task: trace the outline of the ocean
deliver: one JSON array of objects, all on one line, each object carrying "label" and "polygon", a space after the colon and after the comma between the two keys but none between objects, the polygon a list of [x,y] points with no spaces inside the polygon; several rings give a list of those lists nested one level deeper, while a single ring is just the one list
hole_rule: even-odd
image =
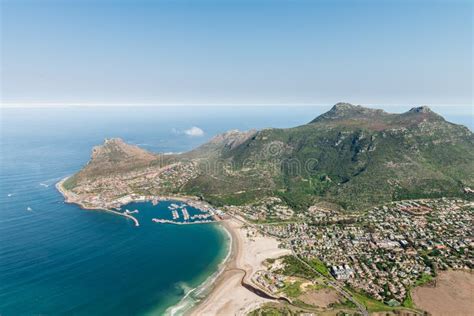
[{"label": "ocean", "polygon": [[[252,128],[289,127],[306,123],[331,107],[214,107],[115,107],[1,108],[0,161],[0,315],[32,314],[129,315],[160,314],[184,311],[174,307],[193,304],[192,299],[183,304],[183,297],[215,274],[228,252],[228,235],[216,224],[176,225],[151,223],[151,218],[169,212],[166,202],[153,206],[149,203],[135,203],[126,208],[139,210],[141,226],[136,227],[129,219],[102,211],[85,211],[74,205],[65,204],[61,195],[54,186],[59,180],[79,170],[88,160],[93,146],[101,144],[105,138],[118,137],[154,152],[183,152],[200,145],[216,134],[231,129],[247,130]],[[453,116],[449,119],[472,127],[472,116]],[[191,127],[198,127],[203,133],[190,133]]]}]

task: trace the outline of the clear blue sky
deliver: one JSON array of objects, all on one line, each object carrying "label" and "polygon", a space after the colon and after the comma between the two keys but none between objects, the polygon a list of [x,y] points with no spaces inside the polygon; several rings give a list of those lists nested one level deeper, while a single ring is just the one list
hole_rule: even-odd
[{"label": "clear blue sky", "polygon": [[472,105],[473,43],[473,1],[424,1],[408,0],[386,1],[264,1],[260,0],[238,1],[139,1],[100,1],[1,0],[1,99],[3,104],[19,103],[90,104],[331,104],[341,100],[363,104],[457,104]]}]

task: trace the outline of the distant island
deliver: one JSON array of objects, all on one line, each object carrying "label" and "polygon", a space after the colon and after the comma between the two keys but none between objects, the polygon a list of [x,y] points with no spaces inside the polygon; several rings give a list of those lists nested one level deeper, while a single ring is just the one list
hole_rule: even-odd
[{"label": "distant island", "polygon": [[[448,122],[425,106],[413,108],[404,113],[396,114],[346,103],[338,103],[327,112],[303,125],[292,128],[226,132],[195,149],[182,154],[166,154],[152,153],[117,138],[107,139],[104,144],[93,148],[91,159],[82,170],[56,185],[68,202],[77,204],[84,208],[108,210],[133,219],[133,215],[117,210],[132,201],[178,199],[212,211],[232,235],[232,253],[213,291],[192,313],[197,314],[247,313],[260,315],[273,310],[283,313],[337,311],[343,312],[354,311],[366,315],[370,312],[399,310],[420,314],[427,309],[420,291],[412,298],[412,290],[417,286],[433,283],[439,273],[461,270],[471,285],[473,263],[469,256],[474,241],[471,228],[474,212],[474,136],[468,128]],[[453,298],[446,311],[457,304],[461,313],[471,307],[468,302],[460,302]],[[237,295],[222,297],[231,292]]]}]

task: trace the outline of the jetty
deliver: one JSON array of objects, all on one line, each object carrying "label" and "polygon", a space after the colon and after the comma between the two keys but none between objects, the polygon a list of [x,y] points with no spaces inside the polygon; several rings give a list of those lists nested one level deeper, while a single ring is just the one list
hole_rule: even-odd
[{"label": "jetty", "polygon": [[167,224],[184,225],[199,224],[212,223],[215,221],[211,220],[201,220],[190,222],[181,222],[170,220],[165,219],[153,218],[152,221],[156,223]]},{"label": "jetty", "polygon": [[135,217],[131,215],[127,212],[120,212],[108,209],[104,209],[105,211],[114,213],[115,214],[126,217],[132,220],[134,223],[136,227],[140,226],[139,222]]},{"label": "jetty", "polygon": [[125,211],[126,214],[133,214],[138,213],[140,212],[136,209],[133,211],[129,211],[127,208]]}]

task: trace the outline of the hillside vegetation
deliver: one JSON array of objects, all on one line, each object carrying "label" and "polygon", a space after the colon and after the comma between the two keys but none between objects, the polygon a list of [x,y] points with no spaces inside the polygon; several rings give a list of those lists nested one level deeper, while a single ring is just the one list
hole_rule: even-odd
[{"label": "hillside vegetation", "polygon": [[[197,164],[198,171],[175,192],[201,196],[217,205],[230,204],[244,204],[269,195],[279,196],[295,209],[301,209],[320,201],[336,203],[348,210],[357,209],[387,201],[414,198],[453,196],[470,198],[463,190],[467,187],[474,187],[474,134],[466,127],[448,122],[427,107],[418,107],[401,114],[392,114],[382,111],[339,102],[329,111],[304,125],[292,128],[242,132],[232,131],[217,136],[209,142],[194,150],[180,155],[168,156],[164,159],[133,146],[120,144],[120,150],[95,149],[96,156],[101,152],[100,159],[92,157],[91,162],[69,182],[70,188],[105,173],[112,174],[157,165],[163,166],[176,162]],[[110,142],[101,147],[110,148]]]}]

